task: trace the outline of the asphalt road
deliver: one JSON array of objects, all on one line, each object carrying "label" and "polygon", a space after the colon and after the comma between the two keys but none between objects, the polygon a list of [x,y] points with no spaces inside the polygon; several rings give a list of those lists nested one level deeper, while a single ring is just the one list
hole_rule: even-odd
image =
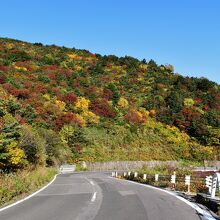
[{"label": "asphalt road", "polygon": [[194,209],[189,206],[175,197],[164,192],[149,188],[122,180],[114,179],[103,173],[91,173],[82,173],[64,174],[57,176],[56,180],[48,187],[33,197],[15,206],[0,212],[0,220],[93,220],[91,219],[98,220],[197,220],[201,219]]}]

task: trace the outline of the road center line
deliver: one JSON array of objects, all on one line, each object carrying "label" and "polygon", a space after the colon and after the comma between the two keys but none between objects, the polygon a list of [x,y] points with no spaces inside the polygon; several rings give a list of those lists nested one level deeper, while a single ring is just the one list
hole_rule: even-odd
[{"label": "road center line", "polygon": [[91,199],[91,202],[94,202],[96,199],[97,192],[94,192],[94,193]]}]

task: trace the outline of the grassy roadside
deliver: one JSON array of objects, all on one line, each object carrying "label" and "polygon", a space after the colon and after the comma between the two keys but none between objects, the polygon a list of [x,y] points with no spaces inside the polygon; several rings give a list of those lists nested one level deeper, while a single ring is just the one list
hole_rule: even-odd
[{"label": "grassy roadside", "polygon": [[21,199],[37,190],[45,185],[50,182],[53,178],[57,171],[55,168],[50,168],[40,167],[34,170],[25,170],[18,172],[15,174],[0,174],[0,207],[6,206],[7,205],[17,200]]},{"label": "grassy roadside", "polygon": [[[134,172],[129,176],[124,177],[127,179],[136,181],[141,183],[148,184],[153,186],[171,189],[174,189],[178,191],[187,192],[188,188],[185,184],[185,175],[190,175],[191,177],[190,192],[194,194],[197,193],[207,193],[208,188],[205,185],[205,177],[201,178],[201,177],[196,176],[196,174],[194,173],[192,168],[199,164],[187,163],[185,162],[182,166],[176,167],[176,168],[164,165],[165,166],[161,166],[149,167],[145,166],[141,169],[137,170],[138,174],[138,177],[134,177]],[[176,183],[175,185],[171,183],[171,177],[174,173],[175,171],[176,179]],[[159,178],[158,181],[155,181],[155,174],[159,174]],[[147,174],[147,176],[145,180],[143,178],[143,174]],[[183,166],[183,165],[187,164],[187,166]]]}]

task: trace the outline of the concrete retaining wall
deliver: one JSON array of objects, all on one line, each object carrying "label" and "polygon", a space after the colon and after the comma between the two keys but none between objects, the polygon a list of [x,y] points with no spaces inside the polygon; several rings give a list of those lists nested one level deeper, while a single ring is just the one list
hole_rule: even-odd
[{"label": "concrete retaining wall", "polygon": [[121,170],[130,171],[138,169],[143,167],[144,166],[154,167],[156,166],[167,165],[172,167],[176,167],[180,164],[179,163],[178,161],[114,161],[110,162],[106,162],[100,163],[102,162],[90,163],[86,163],[87,167],[88,170],[93,171],[100,171],[117,170]]},{"label": "concrete retaining wall", "polygon": [[[130,171],[134,171],[143,167],[144,166],[152,167],[166,165],[172,167],[177,167],[181,164],[180,163],[179,161],[111,161],[109,162],[98,162],[92,163],[86,162],[84,166],[90,171],[108,171],[119,170]],[[220,161],[205,161],[205,167],[201,167],[201,169],[204,169],[206,167],[211,167],[215,168],[219,170],[220,168]]]},{"label": "concrete retaining wall", "polygon": [[220,170],[220,161],[204,161],[205,167],[212,167],[217,169]]}]

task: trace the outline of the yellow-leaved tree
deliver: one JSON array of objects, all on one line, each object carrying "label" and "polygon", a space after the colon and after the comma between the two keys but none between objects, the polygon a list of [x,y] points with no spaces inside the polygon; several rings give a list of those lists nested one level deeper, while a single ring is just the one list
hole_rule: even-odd
[{"label": "yellow-leaved tree", "polygon": [[76,101],[74,106],[76,110],[81,111],[83,111],[88,110],[90,102],[90,100],[89,100],[84,97],[78,97]]},{"label": "yellow-leaved tree", "polygon": [[86,123],[97,124],[98,124],[100,119],[101,118],[92,112],[90,111],[85,111],[82,113],[82,117],[88,122]]},{"label": "yellow-leaved tree", "polygon": [[26,165],[27,163],[26,156],[24,150],[19,147],[17,142],[16,141],[12,141],[11,143],[6,146],[6,150],[8,154],[8,163],[10,163],[10,165],[16,166],[20,167]]},{"label": "yellow-leaved tree", "polygon": [[194,101],[192,98],[185,98],[184,101],[184,106],[190,107],[194,105],[195,102]]},{"label": "yellow-leaved tree", "polygon": [[44,102],[44,109],[48,110],[46,111],[55,115],[58,115],[65,110],[66,105],[65,102],[61,101],[56,98],[51,99],[49,95],[47,94],[46,94],[43,96],[47,101]]},{"label": "yellow-leaved tree", "polygon": [[94,124],[100,123],[99,122],[100,117],[93,113],[94,112],[89,111],[89,108],[90,100],[85,98],[86,97],[78,97],[74,105],[74,109],[80,114],[77,114],[77,117],[82,123],[84,127],[87,124],[85,123]]},{"label": "yellow-leaved tree", "polygon": [[119,101],[118,102],[118,106],[121,108],[127,109],[129,105],[129,102],[127,101],[128,100],[123,97],[120,97]]}]

